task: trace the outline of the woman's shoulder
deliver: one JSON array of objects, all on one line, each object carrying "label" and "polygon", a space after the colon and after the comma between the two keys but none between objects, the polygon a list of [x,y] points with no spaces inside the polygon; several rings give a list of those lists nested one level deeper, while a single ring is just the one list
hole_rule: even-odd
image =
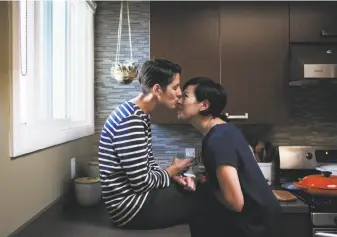
[{"label": "woman's shoulder", "polygon": [[208,146],[211,144],[219,144],[219,142],[222,144],[226,143],[235,146],[240,146],[241,143],[244,143],[246,145],[244,136],[240,129],[235,126],[235,125],[231,123],[226,123],[228,124],[220,124],[213,127],[212,131],[211,131],[204,137],[203,141],[204,145]]},{"label": "woman's shoulder", "polygon": [[207,138],[210,139],[217,139],[222,137],[227,138],[228,136],[232,136],[241,132],[240,131],[233,123],[222,123],[224,124],[219,124],[214,126],[207,135]]}]

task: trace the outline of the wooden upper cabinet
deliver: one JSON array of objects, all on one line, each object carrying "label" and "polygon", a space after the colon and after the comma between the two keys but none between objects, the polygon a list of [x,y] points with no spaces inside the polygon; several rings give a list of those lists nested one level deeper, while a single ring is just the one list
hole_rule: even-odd
[{"label": "wooden upper cabinet", "polygon": [[307,1],[303,2],[290,2],[290,42],[337,42],[337,2],[335,1],[330,2],[326,1],[321,2],[317,1],[314,2]]},{"label": "wooden upper cabinet", "polygon": [[[256,123],[273,124],[283,121],[286,117],[286,102],[285,91],[288,86],[289,68],[288,57],[289,35],[289,4],[284,2],[227,2],[151,2],[150,35],[150,50],[151,58],[164,58],[182,65],[181,86],[189,79],[196,76],[207,76],[222,84],[228,95],[228,104],[225,110],[231,116],[243,116],[248,113],[248,119],[240,120],[246,123]],[[163,107],[157,107],[152,114],[152,122],[159,124],[181,124],[185,122],[177,120],[176,111],[167,109]]]},{"label": "wooden upper cabinet", "polygon": [[[150,9],[151,14],[150,19],[150,52],[151,58],[164,58],[172,61],[182,66],[181,88],[187,80],[193,77],[200,76],[206,76],[211,78],[216,81],[220,82],[220,55],[219,46],[220,42],[219,29],[219,12],[218,3],[198,2],[151,2]],[[151,117],[152,123],[157,124],[181,124],[186,122],[177,120],[176,111],[161,107],[157,107]]]},{"label": "wooden upper cabinet", "polygon": [[228,100],[227,106],[225,110],[231,116],[242,116],[248,113],[248,119],[240,120],[245,123],[276,123],[285,118],[285,100],[284,91],[288,77],[288,55],[289,31],[288,4],[280,2],[240,2],[221,2],[221,83],[227,92]]}]

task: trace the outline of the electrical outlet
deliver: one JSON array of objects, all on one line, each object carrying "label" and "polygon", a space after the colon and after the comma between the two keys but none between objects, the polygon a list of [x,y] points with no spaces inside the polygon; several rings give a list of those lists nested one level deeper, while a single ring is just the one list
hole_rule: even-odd
[{"label": "electrical outlet", "polygon": [[72,158],[71,159],[71,179],[74,179],[76,176],[76,158],[74,157]]},{"label": "electrical outlet", "polygon": [[185,156],[187,157],[191,157],[195,158],[195,148],[185,148]]}]

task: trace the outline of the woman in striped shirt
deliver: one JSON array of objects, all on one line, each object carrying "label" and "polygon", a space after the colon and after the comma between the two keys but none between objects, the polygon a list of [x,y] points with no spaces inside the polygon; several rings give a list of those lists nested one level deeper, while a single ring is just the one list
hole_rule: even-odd
[{"label": "woman in striped shirt", "polygon": [[[160,59],[146,61],[139,72],[138,76],[142,91],[137,97],[122,104],[113,111],[107,119],[102,130],[99,145],[99,166],[103,198],[112,221],[116,226],[133,229],[153,229],[167,227],[188,222],[195,214],[199,202],[190,191],[195,190],[195,185],[192,179],[178,176],[182,171],[191,165],[192,160],[173,158],[172,165],[165,169],[160,168],[154,159],[152,149],[151,125],[149,115],[158,104],[163,105],[171,109],[175,108],[181,95],[180,82],[181,67],[166,60]],[[171,183],[171,181],[184,185],[185,189],[178,185]]]}]

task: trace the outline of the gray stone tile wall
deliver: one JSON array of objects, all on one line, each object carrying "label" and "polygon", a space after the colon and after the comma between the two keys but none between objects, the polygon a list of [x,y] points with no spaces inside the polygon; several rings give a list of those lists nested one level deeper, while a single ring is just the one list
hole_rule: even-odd
[{"label": "gray stone tile wall", "polygon": [[[240,126],[249,141],[253,143],[257,139],[270,140],[278,145],[337,145],[337,89],[332,87],[316,87],[314,88],[293,88],[289,89],[290,107],[290,118],[287,124],[281,126],[249,125]],[[128,85],[120,85],[110,77],[110,68],[115,59],[120,2],[110,1],[104,2],[98,1],[98,6],[95,18],[95,110],[97,140],[98,142],[100,132],[105,120],[112,110],[121,103],[137,95],[140,89],[138,81]],[[186,147],[199,147],[202,136],[189,125],[173,125],[159,126],[153,124],[153,148],[156,159],[160,165],[165,166],[171,161],[172,156],[181,151]],[[131,23],[134,58],[142,62],[150,58],[149,47],[150,43],[149,36],[150,28],[149,19],[150,9],[149,2],[136,2],[129,2]],[[129,53],[126,14],[125,10],[123,21],[121,55],[122,60],[129,59]],[[94,149],[97,150],[97,142]]]}]

